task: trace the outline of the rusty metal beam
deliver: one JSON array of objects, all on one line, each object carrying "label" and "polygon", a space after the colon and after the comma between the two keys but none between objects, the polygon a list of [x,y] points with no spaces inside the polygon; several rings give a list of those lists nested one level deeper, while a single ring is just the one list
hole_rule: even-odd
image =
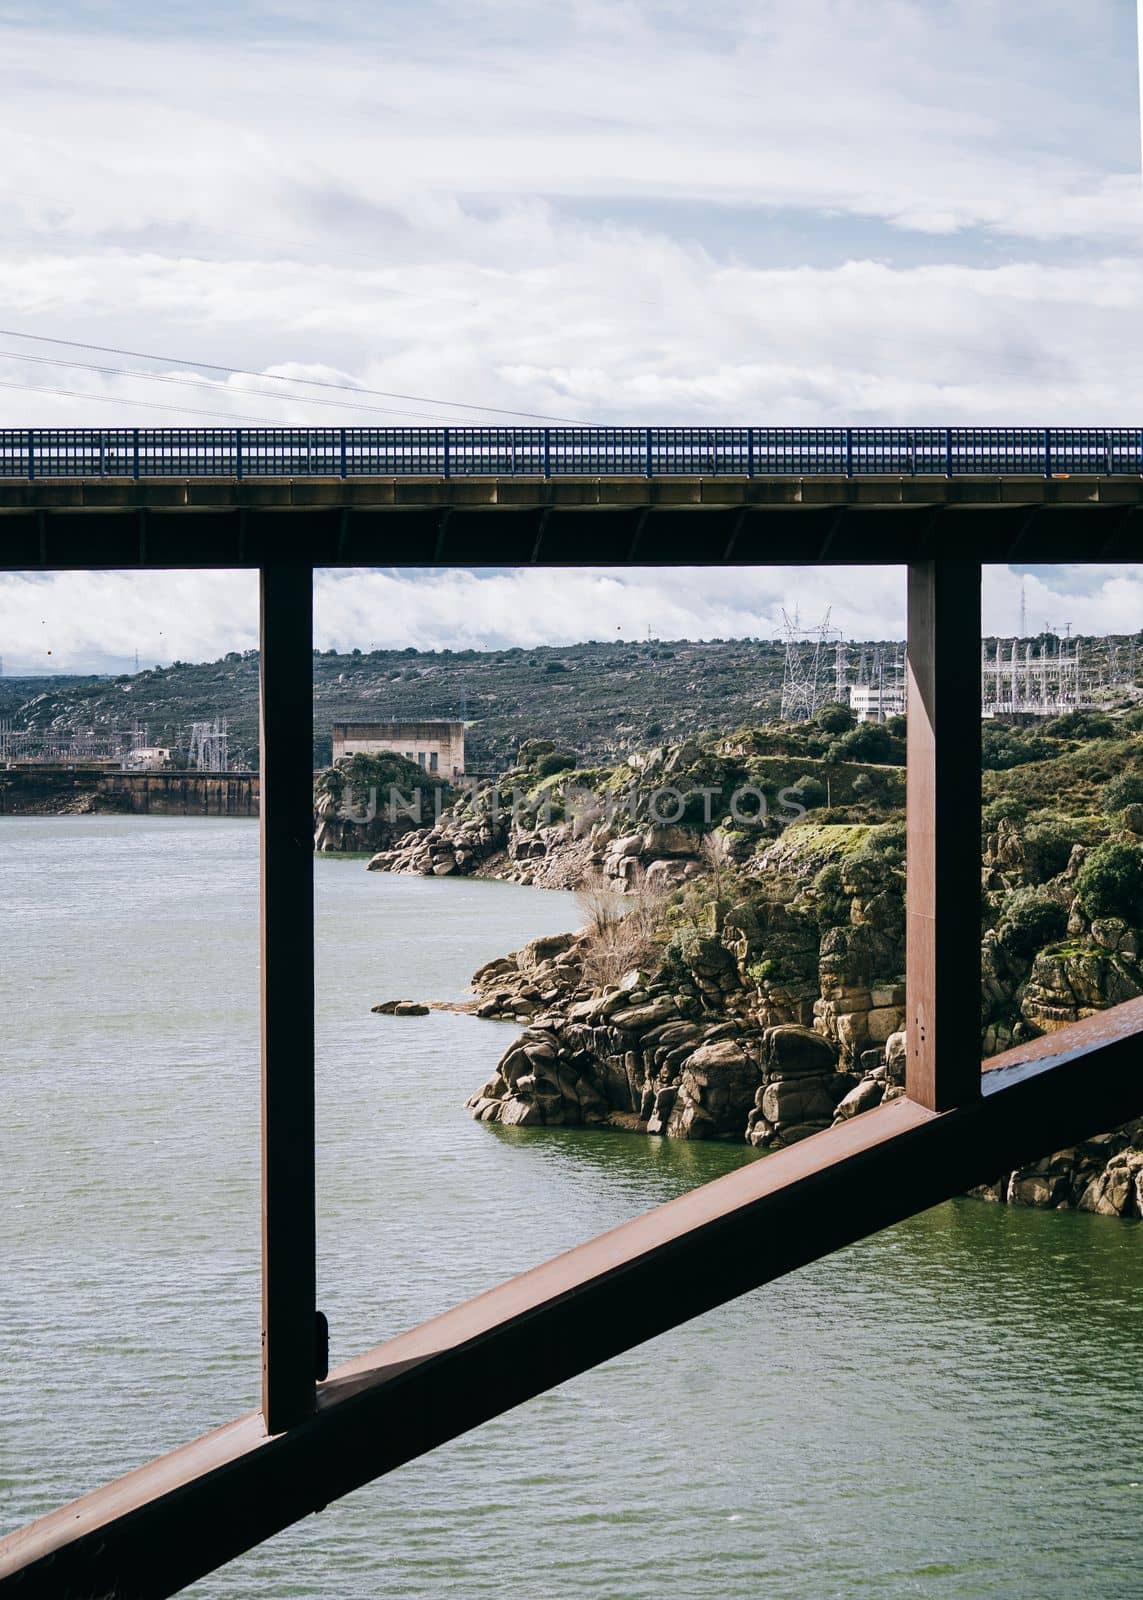
[{"label": "rusty metal beam", "polygon": [[929,1110],[947,1110],[979,1095],[980,879],[981,742],[980,665],[981,570],[978,563],[954,557],[911,564],[908,568],[906,832],[907,836],[906,971],[907,1094]]},{"label": "rusty metal beam", "polygon": [[260,587],[262,1183],[262,1403],[266,1429],[273,1434],[304,1421],[313,1412],[315,1381],[316,1271],[315,1264],[313,801],[312,570],[306,565],[264,567]]},{"label": "rusty metal beam", "polygon": [[334,1372],[319,1389],[315,1415],[288,1433],[269,1437],[255,1412],[0,1540],[0,1596],[61,1600],[64,1595],[115,1595],[118,1600],[159,1600],[342,1494],[648,1338],[1011,1167],[1143,1112],[1143,1004],[1140,999],[990,1061],[980,1098],[953,1111],[935,1114],[903,1098],[738,1170],[640,1217],[372,1350]]}]

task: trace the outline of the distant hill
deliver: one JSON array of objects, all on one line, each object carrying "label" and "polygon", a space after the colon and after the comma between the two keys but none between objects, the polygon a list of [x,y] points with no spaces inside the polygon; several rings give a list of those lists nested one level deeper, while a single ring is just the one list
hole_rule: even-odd
[{"label": "distant hill", "polygon": [[[728,729],[776,716],[780,704],[783,655],[778,644],[739,641],[586,643],[566,647],[491,651],[385,651],[314,654],[315,766],[327,765],[331,756],[330,728],[334,721],[464,717],[469,724],[467,761],[474,770],[491,772],[510,766],[523,739],[549,737],[586,759],[606,757],[661,739],[677,740],[701,728]],[[256,767],[258,732],[258,655],[249,651],[204,664],[181,663],[109,679],[0,679],[0,716],[19,726],[59,734],[144,723],[153,742],[184,748],[191,721],[227,716],[232,760]]]},{"label": "distant hill", "polygon": [[[779,642],[746,640],[678,641],[650,640],[508,650],[314,652],[315,768],[329,764],[333,721],[464,717],[469,724],[468,761],[474,771],[491,773],[511,766],[522,740],[550,737],[588,763],[660,742],[676,742],[701,730],[725,731],[775,720],[780,708],[784,650]],[[231,759],[237,766],[258,766],[257,651],[199,664],[184,663],[111,678],[0,678],[0,716],[17,726],[58,734],[145,724],[153,742],[185,750],[190,722],[221,716],[229,718]],[[1115,639],[1085,640],[1093,662],[1106,657]],[[892,657],[900,647],[897,640],[851,645],[851,655],[879,644]]]}]

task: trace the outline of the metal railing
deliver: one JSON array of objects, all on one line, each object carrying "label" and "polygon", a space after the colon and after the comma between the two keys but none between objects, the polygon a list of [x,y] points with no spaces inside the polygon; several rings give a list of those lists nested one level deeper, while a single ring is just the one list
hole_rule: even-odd
[{"label": "metal railing", "polygon": [[303,478],[520,476],[544,479],[591,476],[860,477],[874,475],[955,477],[1009,475],[1048,477],[1076,474],[1143,475],[1143,428],[797,428],[750,427],[282,428],[174,429],[0,429],[0,478],[32,480],[44,478]]}]

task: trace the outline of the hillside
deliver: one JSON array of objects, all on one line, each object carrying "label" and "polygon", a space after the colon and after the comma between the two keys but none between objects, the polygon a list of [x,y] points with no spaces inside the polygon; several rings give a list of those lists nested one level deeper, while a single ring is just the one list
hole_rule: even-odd
[{"label": "hillside", "polygon": [[[676,742],[701,731],[723,732],[774,721],[780,708],[784,650],[777,640],[717,640],[703,641],[584,642],[570,646],[507,650],[314,652],[315,768],[328,764],[333,721],[463,717],[468,723],[469,767],[489,775],[510,767],[523,740],[548,737],[589,763],[660,742]],[[228,717],[232,765],[256,767],[258,652],[250,651],[202,664],[180,663],[113,678],[0,678],[0,716],[16,726],[60,734],[145,724],[153,742],[184,750],[191,721]],[[1126,661],[1129,638],[1082,640],[1086,660],[1097,668],[1117,650]],[[850,660],[879,646],[893,659],[901,648],[897,641],[852,642]]]},{"label": "hillside", "polygon": [[[463,716],[469,722],[468,759],[473,770],[490,772],[509,767],[522,740],[542,735],[574,749],[585,759],[606,757],[661,738],[680,739],[702,728],[728,729],[774,717],[780,705],[783,649],[771,641],[651,641],[638,644],[588,642],[564,648],[452,651],[314,652],[315,767],[329,763],[331,724],[337,720],[414,719]],[[257,765],[257,651],[202,664],[179,663],[113,679],[0,679],[0,716],[22,727],[65,734],[90,728],[129,727],[135,719],[149,727],[151,741],[181,747],[190,721],[223,716],[229,718],[232,760],[241,765]]]}]

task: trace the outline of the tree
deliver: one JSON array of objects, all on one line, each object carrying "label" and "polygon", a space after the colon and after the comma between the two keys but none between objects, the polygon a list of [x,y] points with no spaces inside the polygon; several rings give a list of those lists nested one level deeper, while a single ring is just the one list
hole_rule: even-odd
[{"label": "tree", "polygon": [[893,736],[883,725],[873,722],[864,722],[843,734],[830,745],[827,758],[831,762],[864,762],[872,764],[905,765],[905,741]]},{"label": "tree", "polygon": [[856,719],[848,707],[838,702],[827,702],[818,711],[815,718],[816,723],[823,731],[833,734],[843,734],[854,728],[856,724]]},{"label": "tree", "polygon": [[826,784],[813,775],[803,775],[792,786],[792,792],[799,796],[801,802],[808,810],[827,804],[828,792]]},{"label": "tree", "polygon": [[1082,911],[1090,918],[1121,917],[1134,927],[1143,924],[1143,849],[1125,842],[1112,840],[1099,845],[1082,864],[1076,878],[1077,900]]}]

